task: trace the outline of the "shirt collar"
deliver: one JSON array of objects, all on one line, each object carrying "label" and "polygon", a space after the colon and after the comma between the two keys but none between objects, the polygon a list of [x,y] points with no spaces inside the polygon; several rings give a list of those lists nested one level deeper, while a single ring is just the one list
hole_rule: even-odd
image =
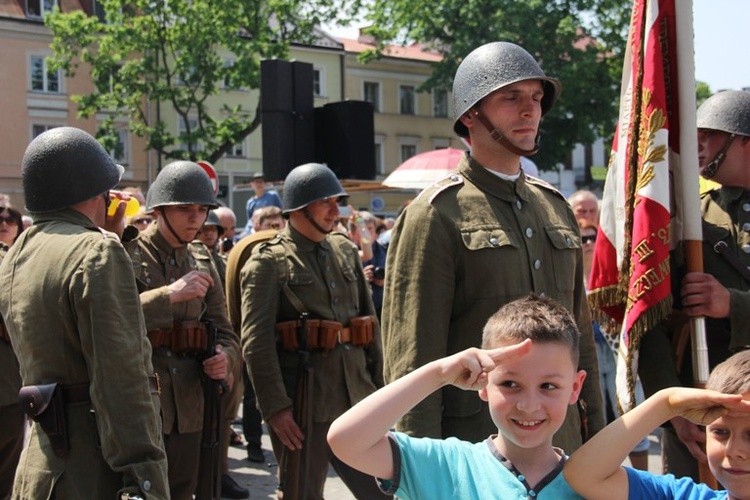
[{"label": "shirt collar", "polygon": [[184,264],[188,252],[187,245],[182,245],[176,248],[172,247],[164,236],[158,231],[158,223],[149,225],[141,234],[146,240],[150,241],[157,250],[162,261],[162,262],[166,262],[170,257],[174,257],[177,266],[182,267]]},{"label": "shirt collar", "polygon": [[314,242],[295,229],[290,223],[287,223],[285,228],[282,232],[282,234],[292,240],[299,249],[308,252],[312,252],[319,246],[326,250],[330,250],[330,244],[328,241],[328,235],[319,243]]},{"label": "shirt collar", "polygon": [[513,202],[519,197],[525,201],[530,201],[530,196],[526,180],[526,176],[521,169],[521,175],[517,180],[513,181],[503,179],[487,170],[488,169],[475,160],[467,153],[459,163],[457,169],[459,173],[469,180],[482,191],[490,195],[508,202]]}]

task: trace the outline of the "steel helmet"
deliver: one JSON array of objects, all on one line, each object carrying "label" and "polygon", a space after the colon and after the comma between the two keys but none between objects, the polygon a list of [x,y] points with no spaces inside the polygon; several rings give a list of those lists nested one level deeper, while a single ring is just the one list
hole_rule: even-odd
[{"label": "steel helmet", "polygon": [[42,213],[63,209],[95,197],[113,188],[118,184],[124,170],[122,166],[116,164],[103,147],[93,136],[82,130],[71,127],[59,127],[48,130],[36,137],[27,147],[22,162],[22,180],[24,191],[26,209],[32,213]]},{"label": "steel helmet", "polygon": [[219,238],[224,234],[224,229],[215,210],[209,210],[207,218],[203,225],[204,226],[213,226],[217,227]]},{"label": "steel helmet", "polygon": [[697,128],[715,130],[750,137],[750,92],[733,90],[726,90],[713,95],[700,106],[697,112]]},{"label": "steel helmet", "polygon": [[325,165],[317,163],[307,163],[294,168],[285,179],[283,187],[283,201],[284,209],[282,213],[286,216],[291,212],[298,210],[316,201],[333,197],[344,197],[348,196],[333,171]]},{"label": "steel helmet", "polygon": [[212,209],[219,206],[213,188],[211,181],[204,169],[196,163],[189,161],[175,161],[165,166],[158,175],[156,179],[148,190],[146,202],[146,209],[148,213],[153,212],[155,208],[172,205],[204,205]]},{"label": "steel helmet", "polygon": [[523,48],[515,44],[507,42],[492,42],[479,47],[472,51],[460,64],[455,75],[453,87],[454,107],[454,130],[460,137],[468,137],[468,129],[460,122],[459,118],[486,96],[499,89],[517,82],[534,79],[541,80],[544,91],[541,106],[543,115],[547,113],[560,95],[562,87],[559,80],[546,76],[537,61]]}]

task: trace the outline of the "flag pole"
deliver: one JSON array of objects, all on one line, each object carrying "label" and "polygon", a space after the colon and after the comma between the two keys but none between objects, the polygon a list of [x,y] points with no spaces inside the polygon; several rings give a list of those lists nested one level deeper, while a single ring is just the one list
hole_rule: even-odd
[{"label": "flag pole", "polygon": [[[676,4],[675,13],[678,76],[679,86],[680,124],[680,176],[679,187],[681,191],[683,230],[687,272],[703,272],[702,223],[700,209],[699,178],[696,114],[692,0],[683,0]],[[708,352],[704,317],[695,317],[690,320],[694,387],[705,388],[709,373]],[[715,489],[719,486],[706,464],[699,463],[700,481]]]}]

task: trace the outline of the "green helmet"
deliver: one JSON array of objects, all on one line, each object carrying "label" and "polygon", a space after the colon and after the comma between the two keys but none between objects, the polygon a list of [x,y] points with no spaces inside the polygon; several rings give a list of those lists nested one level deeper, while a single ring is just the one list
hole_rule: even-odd
[{"label": "green helmet", "polygon": [[103,147],[94,137],[82,130],[71,127],[57,127],[49,130],[39,135],[28,145],[22,161],[22,180],[24,191],[26,209],[32,213],[42,213],[63,209],[95,197],[113,188],[118,184],[124,170],[122,166],[116,164]]},{"label": "green helmet", "polygon": [[188,161],[175,161],[165,166],[158,175],[156,179],[148,190],[146,204],[146,211],[150,213],[159,207],[173,205],[203,205],[213,209],[219,207],[211,181],[204,169],[194,162]]},{"label": "green helmet", "polygon": [[455,119],[454,130],[460,137],[468,137],[468,131],[459,118],[486,96],[503,87],[525,80],[540,80],[544,90],[541,106],[543,115],[547,113],[560,95],[562,87],[560,81],[555,78],[547,77],[535,59],[523,48],[515,44],[507,42],[492,42],[476,48],[459,65],[453,82],[454,113]]},{"label": "green helmet", "polygon": [[708,129],[750,137],[750,92],[733,90],[726,90],[713,95],[700,106],[697,112],[697,128]]},{"label": "green helmet", "polygon": [[203,225],[204,226],[213,226],[217,227],[219,236],[220,237],[224,234],[224,229],[220,221],[218,216],[214,210],[209,210],[207,218]]},{"label": "green helmet", "polygon": [[285,179],[283,187],[283,203],[284,207],[283,214],[287,215],[291,212],[301,209],[316,201],[333,197],[344,197],[348,196],[333,171],[326,166],[318,163],[307,163],[294,168]]}]

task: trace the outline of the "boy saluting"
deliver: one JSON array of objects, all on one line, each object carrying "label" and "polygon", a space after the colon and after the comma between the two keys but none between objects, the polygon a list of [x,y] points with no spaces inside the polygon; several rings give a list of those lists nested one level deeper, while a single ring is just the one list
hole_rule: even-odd
[{"label": "boy saluting", "polygon": [[[374,393],[337,419],[330,428],[328,440],[333,451],[344,463],[380,479],[381,489],[402,498],[527,498],[550,499],[579,498],[566,483],[560,471],[567,458],[563,450],[552,446],[553,435],[562,425],[569,405],[576,403],[586,372],[577,370],[579,332],[569,312],[558,303],[532,294],[504,306],[488,320],[483,332],[482,349],[472,348],[429,363]],[[476,390],[481,399],[487,402],[498,433],[479,443],[469,443],[452,437],[446,439],[414,438],[402,433],[389,431],[400,417],[433,392],[450,384],[465,390]]]}]

